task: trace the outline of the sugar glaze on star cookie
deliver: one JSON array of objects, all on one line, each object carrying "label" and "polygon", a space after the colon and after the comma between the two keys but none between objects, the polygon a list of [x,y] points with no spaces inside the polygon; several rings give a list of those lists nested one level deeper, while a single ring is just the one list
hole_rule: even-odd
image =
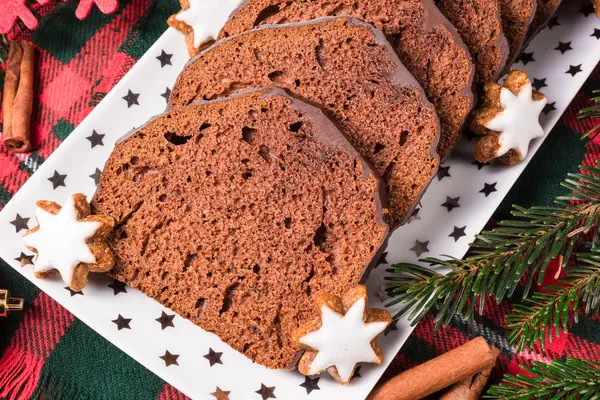
[{"label": "sugar glaze on star cookie", "polygon": [[391,322],[391,315],[385,310],[367,308],[367,291],[365,285],[356,285],[349,290],[341,297],[321,292],[316,299],[317,310],[319,317],[309,321],[301,326],[292,333],[291,339],[296,348],[300,350],[305,350],[298,362],[298,370],[305,375],[316,375],[326,370],[341,384],[346,384],[351,381],[358,363],[370,363],[381,364],[383,357],[377,339]]},{"label": "sugar glaze on star cookie", "polygon": [[325,305],[321,307],[322,319],[322,324],[321,328],[300,338],[300,342],[319,352],[310,365],[309,375],[317,374],[331,366],[335,366],[339,375],[344,382],[349,382],[356,364],[362,362],[377,363],[379,358],[371,346],[371,341],[378,335],[384,331],[388,324],[387,322],[364,323],[363,316],[366,307],[365,299],[361,298],[355,302],[345,315],[340,314]]},{"label": "sugar glaze on star cookie", "polygon": [[227,20],[231,12],[235,10],[241,2],[240,0],[189,0],[189,8],[183,10],[175,16],[175,19],[188,25],[193,30],[193,44],[195,48],[199,48],[203,44],[211,40],[216,39],[221,29]]},{"label": "sugar glaze on star cookie", "polygon": [[81,290],[86,284],[88,271],[99,272],[104,272],[111,269],[114,264],[114,257],[105,240],[114,227],[114,219],[108,216],[90,215],[90,206],[83,194],[77,194],[70,196],[62,207],[56,203],[44,200],[36,202],[36,217],[39,224],[27,232],[23,238],[24,244],[32,251],[36,253],[36,258],[33,264],[36,277],[44,278],[57,272],[72,290]]},{"label": "sugar glaze on star cookie", "polygon": [[531,140],[544,136],[544,132],[539,120],[540,115],[547,103],[547,98],[540,92],[535,90],[525,71],[513,70],[507,76],[503,83],[489,82],[484,85],[482,104],[472,115],[470,123],[471,130],[482,137],[477,143],[474,156],[477,161],[485,163],[493,159],[497,159],[505,164],[514,165],[526,158]]},{"label": "sugar glaze on star cookie", "polygon": [[534,138],[544,137],[544,131],[539,121],[539,117],[544,107],[548,103],[546,98],[536,100],[532,97],[533,93],[533,87],[529,81],[516,96],[508,88],[501,88],[500,101],[504,110],[486,124],[485,127],[491,130],[500,132],[499,141],[500,146],[497,151],[496,157],[500,157],[504,155],[511,149],[517,150],[522,161],[527,156],[529,144]]},{"label": "sugar glaze on star cookie", "polygon": [[28,235],[23,238],[25,245],[37,249],[38,255],[34,263],[34,272],[41,273],[56,269],[67,284],[71,284],[75,267],[80,263],[92,263],[96,261],[86,242],[102,225],[98,222],[86,222],[77,220],[73,198],[70,197],[57,215],[48,212],[37,205],[36,210],[36,216],[39,223],[40,229]]}]

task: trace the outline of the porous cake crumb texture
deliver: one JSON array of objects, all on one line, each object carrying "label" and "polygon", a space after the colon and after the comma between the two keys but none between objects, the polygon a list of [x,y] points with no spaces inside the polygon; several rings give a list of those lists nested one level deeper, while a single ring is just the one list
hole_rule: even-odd
[{"label": "porous cake crumb texture", "polygon": [[321,19],[306,23],[283,25],[254,30],[220,41],[191,61],[178,78],[171,95],[170,106],[176,108],[203,99],[207,100],[224,97],[242,89],[273,85],[285,88],[298,97],[321,107],[335,121],[357,149],[376,169],[386,182],[390,205],[390,222],[395,227],[406,220],[436,171],[439,161],[435,151],[439,135],[439,124],[434,108],[426,99],[419,85],[402,65],[381,32],[356,19],[344,17]]},{"label": "porous cake crumb texture", "polygon": [[441,133],[438,153],[442,159],[454,148],[468,114],[473,106],[472,84],[474,73],[474,67],[468,50],[452,25],[440,12],[431,0],[342,0],[334,2],[323,0],[298,0],[294,1],[272,0],[246,0],[230,18],[221,31],[220,38],[230,37],[261,25],[306,21],[327,16],[340,15],[351,15],[370,24],[383,31],[393,46],[403,63],[424,89],[428,98],[436,107],[441,123]]},{"label": "porous cake crumb texture", "polygon": [[194,105],[159,116],[117,145],[106,165],[93,205],[97,213],[112,215],[118,223],[109,243],[117,256],[112,276],[140,290],[206,330],[214,333],[231,346],[256,362],[271,368],[293,367],[296,354],[290,343],[289,334],[308,318],[314,317],[314,296],[321,292],[341,295],[356,284],[385,242],[389,229],[382,219],[385,203],[383,185],[333,124],[317,109],[271,89],[217,101]]}]

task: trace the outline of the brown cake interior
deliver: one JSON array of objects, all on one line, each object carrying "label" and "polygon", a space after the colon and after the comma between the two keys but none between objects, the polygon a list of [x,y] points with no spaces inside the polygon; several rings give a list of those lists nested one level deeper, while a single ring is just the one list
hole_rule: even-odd
[{"label": "brown cake interior", "polygon": [[114,216],[118,222],[110,242],[117,259],[112,276],[140,290],[221,339],[256,362],[271,368],[285,368],[293,365],[296,352],[289,343],[289,333],[306,319],[314,316],[314,296],[323,291],[339,296],[360,281],[366,269],[385,243],[389,229],[382,219],[384,212],[383,184],[335,126],[316,108],[300,102],[279,91],[266,90],[219,101],[190,106],[158,117],[117,145],[105,167],[93,205],[98,213]]},{"label": "brown cake interior", "polygon": [[240,89],[274,84],[288,90],[300,98],[321,107],[330,115],[361,154],[372,163],[385,180],[390,201],[390,224],[395,227],[406,220],[436,171],[439,161],[435,151],[439,135],[439,124],[434,108],[426,99],[419,85],[403,66],[382,34],[370,26],[351,17],[322,19],[309,22],[259,28],[218,42],[192,60],[182,72],[172,90],[170,105],[174,109],[201,99],[212,99],[226,96]]},{"label": "brown cake interior", "polygon": [[469,49],[474,60],[476,68],[476,81],[480,85],[488,81],[497,81],[507,61],[509,53],[509,48],[507,40],[503,33],[500,6],[498,0],[434,0],[440,10],[456,28]]},{"label": "brown cake interior", "polygon": [[382,31],[389,39],[403,63],[425,90],[428,98],[436,107],[442,128],[438,148],[439,155],[442,159],[454,148],[465,120],[473,105],[472,84],[474,69],[469,52],[455,29],[430,0],[344,0],[333,2],[322,0],[246,0],[232,15],[221,31],[220,38],[233,36],[261,25],[304,21],[334,15],[351,15],[371,24]]}]

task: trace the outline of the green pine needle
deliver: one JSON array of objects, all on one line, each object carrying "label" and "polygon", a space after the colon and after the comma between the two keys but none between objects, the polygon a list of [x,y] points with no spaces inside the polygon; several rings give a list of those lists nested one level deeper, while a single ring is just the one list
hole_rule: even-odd
[{"label": "green pine needle", "polygon": [[600,311],[600,248],[590,253],[578,254],[579,265],[569,265],[564,268],[567,278],[559,281],[559,286],[550,286],[541,291],[534,294],[522,304],[516,304],[511,314],[506,317],[507,326],[510,330],[509,341],[511,345],[518,343],[517,352],[530,347],[539,340],[543,351],[546,339],[551,343],[553,336],[568,332],[570,315],[577,323],[581,309],[586,315],[597,316]]},{"label": "green pine needle", "polygon": [[600,363],[570,358],[565,361],[555,360],[549,365],[535,360],[532,367],[524,366],[521,367],[531,375],[506,376],[502,383],[492,386],[484,397],[488,398],[512,400],[555,399],[574,399],[583,400],[600,399]]},{"label": "green pine needle", "polygon": [[[595,119],[600,118],[600,88],[592,92],[593,94],[597,94],[598,96],[592,98],[592,101],[596,104],[594,105],[580,110],[577,119]],[[593,137],[600,129],[600,122],[584,134],[584,138],[587,137]]]},{"label": "green pine needle", "polygon": [[559,256],[569,260],[578,237],[594,230],[600,220],[600,166],[592,167],[581,166],[583,173],[569,174],[563,185],[569,190],[570,194],[556,198],[557,207],[538,207],[526,208],[514,206],[512,214],[516,219],[500,222],[498,228],[480,233],[473,245],[476,249],[473,255],[464,260],[448,257],[444,259],[428,258],[420,261],[449,272],[445,274],[417,265],[404,263],[395,265],[387,270],[393,274],[387,277],[388,283],[387,293],[392,299],[388,306],[402,303],[403,307],[394,315],[396,319],[410,310],[408,317],[414,326],[434,305],[439,309],[435,322],[436,329],[449,323],[453,315],[460,314],[467,318],[473,317],[475,306],[479,303],[479,312],[483,312],[483,302],[487,296],[492,296],[499,302],[513,295],[520,282],[525,282],[523,297],[527,297],[533,282],[541,283],[550,261]]}]

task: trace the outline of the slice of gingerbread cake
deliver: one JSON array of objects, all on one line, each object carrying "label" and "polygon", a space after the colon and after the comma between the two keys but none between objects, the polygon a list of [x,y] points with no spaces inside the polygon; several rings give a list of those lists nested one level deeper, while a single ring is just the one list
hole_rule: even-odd
[{"label": "slice of gingerbread cake", "polygon": [[424,89],[429,100],[435,105],[441,124],[441,132],[438,152],[441,158],[446,157],[455,146],[467,116],[473,107],[472,83],[474,74],[474,67],[468,50],[453,26],[440,12],[431,0],[344,0],[333,2],[322,0],[245,0],[231,16],[221,31],[219,37],[223,38],[235,35],[262,25],[305,21],[328,16],[343,15],[351,15],[373,25],[384,33],[393,46],[403,63]]},{"label": "slice of gingerbread cake", "polygon": [[502,27],[501,8],[499,0],[434,0],[440,10],[456,28],[469,49],[474,60],[476,68],[476,80],[479,85],[489,81],[497,81],[503,71],[509,56],[509,46]]},{"label": "slice of gingerbread cake", "polygon": [[383,182],[330,120],[317,108],[293,98],[280,89],[269,88],[224,99],[198,103],[159,116],[117,144],[106,165],[93,204],[97,212],[114,216],[118,224],[109,242],[116,258],[113,276],[148,295],[221,339],[254,361],[270,368],[288,368],[294,365],[296,353],[290,341],[290,333],[315,315],[314,297],[322,292],[340,296],[366,277],[369,267],[385,244],[389,229],[384,220],[387,210]]},{"label": "slice of gingerbread cake", "polygon": [[434,107],[427,100],[420,85],[402,64],[383,34],[370,25],[351,17],[327,18],[306,22],[262,27],[219,41],[190,61],[178,78],[172,90],[170,101],[170,108],[181,107],[202,99],[209,100],[226,96],[241,89],[275,85],[286,89],[300,98],[321,107],[337,124],[357,149],[376,169],[385,180],[390,201],[390,222],[393,227],[406,221],[436,172],[439,162],[436,150],[439,134],[439,124]]}]

